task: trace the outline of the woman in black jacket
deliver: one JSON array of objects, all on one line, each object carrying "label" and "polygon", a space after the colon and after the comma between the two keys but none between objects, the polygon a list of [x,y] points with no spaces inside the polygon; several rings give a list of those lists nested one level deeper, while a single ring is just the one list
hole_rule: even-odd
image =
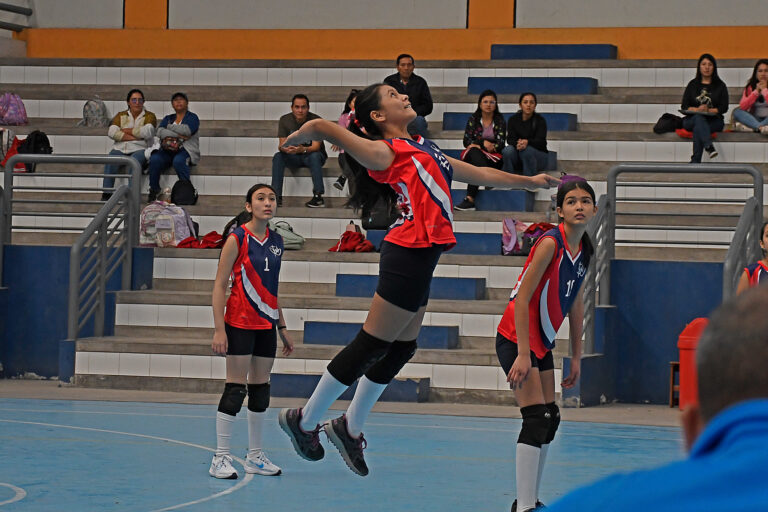
[{"label": "woman in black jacket", "polygon": [[509,118],[507,126],[507,145],[503,152],[503,170],[507,172],[521,172],[528,177],[546,169],[548,158],[548,153],[546,140],[547,132],[546,120],[539,114],[535,112],[537,101],[536,95],[531,91],[520,94],[519,101],[520,110]]},{"label": "woman in black jacket", "polygon": [[701,163],[703,151],[707,152],[710,158],[714,158],[718,154],[712,142],[711,133],[723,131],[724,121],[723,115],[728,109],[729,100],[727,86],[719,77],[717,71],[717,64],[715,58],[709,54],[703,54],[698,60],[696,77],[688,83],[683,96],[681,106],[682,110],[693,113],[686,115],[683,121],[683,127],[693,133],[693,153],[690,163]]}]

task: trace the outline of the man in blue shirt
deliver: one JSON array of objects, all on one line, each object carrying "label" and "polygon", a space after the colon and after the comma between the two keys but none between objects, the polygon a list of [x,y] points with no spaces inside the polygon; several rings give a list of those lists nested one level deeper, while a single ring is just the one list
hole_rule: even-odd
[{"label": "man in blue shirt", "polygon": [[768,511],[768,485],[764,473],[768,458],[768,317],[768,287],[752,288],[717,309],[698,344],[696,358],[699,404],[688,408],[682,414],[683,431],[689,456],[686,460],[670,464],[657,469],[616,475],[570,493],[549,508],[550,512],[606,510],[670,512],[705,511]]}]

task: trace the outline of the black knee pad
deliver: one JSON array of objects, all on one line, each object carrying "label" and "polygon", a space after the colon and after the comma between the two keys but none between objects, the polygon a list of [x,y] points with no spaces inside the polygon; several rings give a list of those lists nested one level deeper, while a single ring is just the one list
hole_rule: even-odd
[{"label": "black knee pad", "polygon": [[551,415],[546,405],[542,404],[538,404],[521,408],[521,413],[523,417],[522,428],[518,439],[518,443],[526,444],[531,446],[538,447],[546,443],[551,423]]},{"label": "black knee pad", "polygon": [[218,411],[235,417],[241,409],[246,393],[246,387],[244,384],[234,383],[226,383],[225,388],[219,403]]},{"label": "black knee pad", "polygon": [[551,416],[550,421],[550,426],[547,438],[546,443],[550,443],[554,438],[560,423],[560,412],[559,408],[554,401],[545,405],[546,406]]},{"label": "black knee pad", "polygon": [[396,341],[392,343],[386,355],[373,365],[365,373],[366,377],[373,382],[380,384],[388,384],[414,355],[417,349],[416,339],[411,341]]},{"label": "black knee pad", "polygon": [[247,388],[248,390],[248,410],[255,412],[264,412],[269,407],[270,399],[270,383],[265,383],[261,384],[248,384]]},{"label": "black knee pad", "polygon": [[330,374],[341,383],[350,386],[375,363],[385,356],[391,343],[372,336],[361,329],[353,341],[348,344],[329,364],[327,368]]}]

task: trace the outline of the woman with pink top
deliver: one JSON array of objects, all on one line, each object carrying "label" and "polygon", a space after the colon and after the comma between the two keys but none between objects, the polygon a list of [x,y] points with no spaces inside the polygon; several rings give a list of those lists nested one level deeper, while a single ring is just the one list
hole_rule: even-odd
[{"label": "woman with pink top", "polygon": [[[339,118],[338,123],[341,127],[347,129],[354,118],[354,112],[355,100],[360,90],[352,88],[345,102],[345,105],[342,113]],[[342,149],[335,145],[332,145],[332,150],[339,153],[339,163],[342,169],[342,173],[333,185],[337,189],[342,191],[347,180],[347,177],[352,175],[346,162],[346,158]]]},{"label": "woman with pink top", "polygon": [[745,86],[738,108],[734,110],[733,114],[737,127],[744,131],[750,131],[757,132],[768,135],[768,59],[760,59],[755,64],[752,76]]}]

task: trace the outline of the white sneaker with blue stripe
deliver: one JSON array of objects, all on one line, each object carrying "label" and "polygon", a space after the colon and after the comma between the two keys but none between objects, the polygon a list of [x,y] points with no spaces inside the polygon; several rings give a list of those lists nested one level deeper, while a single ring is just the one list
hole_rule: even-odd
[{"label": "white sneaker with blue stripe", "polygon": [[259,451],[253,456],[249,453],[246,457],[244,466],[247,473],[269,476],[281,475],[281,469],[270,461],[264,453],[263,451]]}]

